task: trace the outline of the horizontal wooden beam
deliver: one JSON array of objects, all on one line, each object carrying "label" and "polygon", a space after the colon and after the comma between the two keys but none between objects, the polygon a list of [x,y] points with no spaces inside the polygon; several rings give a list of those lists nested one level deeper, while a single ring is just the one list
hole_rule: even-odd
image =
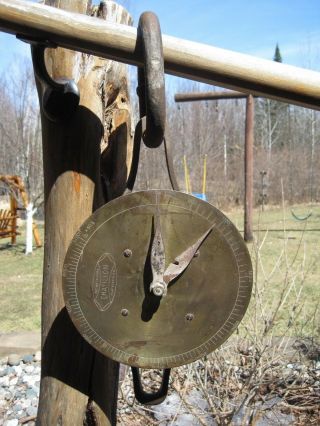
[{"label": "horizontal wooden beam", "polygon": [[242,99],[246,98],[250,95],[242,92],[234,91],[212,91],[208,92],[196,92],[178,93],[174,96],[175,102],[180,102],[201,101],[213,100],[234,99]]},{"label": "horizontal wooden beam", "polygon": [[[315,109],[320,109],[320,73],[254,57],[202,44],[163,35],[163,41],[165,64],[165,71],[170,74],[252,94],[271,98]],[[135,28],[118,24],[114,24],[95,18],[64,11],[39,4],[22,0],[0,0],[0,30],[15,34],[19,34],[47,39],[63,47],[135,65],[142,65],[142,59],[141,54],[136,44],[137,32]]]}]

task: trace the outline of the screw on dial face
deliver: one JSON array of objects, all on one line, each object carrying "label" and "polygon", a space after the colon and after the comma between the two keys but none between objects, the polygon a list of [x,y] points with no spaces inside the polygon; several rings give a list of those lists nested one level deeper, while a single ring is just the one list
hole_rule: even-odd
[{"label": "screw on dial face", "polygon": [[[113,200],[98,210],[84,222],[70,244],[63,267],[63,290],[67,309],[74,324],[88,342],[106,356],[119,362],[142,368],[169,368],[191,362],[211,352],[225,341],[237,327],[247,308],[250,299],[252,284],[252,269],[249,254],[242,237],[232,223],[218,210],[208,203],[187,194],[166,190],[154,190],[133,193]],[[159,297],[149,290],[158,273],[159,282],[168,281],[166,297]],[[171,271],[184,252],[188,252],[185,269]],[[158,255],[162,252],[160,265],[156,265],[152,250]],[[129,258],[123,255],[128,247],[132,254]],[[198,249],[201,256],[194,257]],[[165,270],[166,259],[169,264]]]}]

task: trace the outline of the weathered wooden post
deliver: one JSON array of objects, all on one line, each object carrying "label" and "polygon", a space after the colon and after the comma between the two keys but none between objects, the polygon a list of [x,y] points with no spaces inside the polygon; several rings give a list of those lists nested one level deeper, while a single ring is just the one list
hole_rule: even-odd
[{"label": "weathered wooden post", "polygon": [[175,102],[184,102],[208,100],[239,99],[246,98],[246,113],[245,136],[244,176],[245,174],[244,183],[245,188],[244,203],[244,240],[248,242],[253,240],[253,229],[252,225],[253,217],[253,155],[254,133],[254,100],[252,95],[247,95],[241,92],[233,91],[212,91],[214,92],[186,93],[180,93],[175,95]]},{"label": "weathered wooden post", "polygon": [[[80,91],[80,103],[74,115],[67,119],[53,122],[41,111],[42,126],[45,197],[45,246],[42,307],[42,373],[37,424],[46,425],[75,425],[92,424],[107,425],[116,423],[116,407],[118,387],[118,364],[104,357],[84,341],[71,322],[64,305],[62,290],[62,267],[65,254],[72,237],[84,220],[98,207],[106,201],[106,193],[110,198],[123,192],[127,176],[127,163],[131,161],[130,112],[126,71],[127,66],[89,55],[57,48],[49,51],[46,58],[47,67],[54,79],[65,77],[74,79]],[[123,24],[131,24],[131,19],[126,10],[112,1],[101,2],[100,6],[92,8],[90,0],[46,0],[47,4],[65,9],[96,16]],[[37,76],[38,91],[41,95],[39,78]],[[106,187],[101,186],[101,174]]]},{"label": "weathered wooden post", "polygon": [[245,196],[244,223],[244,238],[246,242],[252,241],[253,237],[253,226],[252,228],[253,220],[253,156],[254,134],[254,100],[252,95],[248,95],[246,102],[246,114],[245,137],[245,159],[244,163],[245,175]]}]

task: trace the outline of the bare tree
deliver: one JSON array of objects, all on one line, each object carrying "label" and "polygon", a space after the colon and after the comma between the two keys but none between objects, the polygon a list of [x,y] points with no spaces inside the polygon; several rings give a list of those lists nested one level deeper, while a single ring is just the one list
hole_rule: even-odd
[{"label": "bare tree", "polygon": [[12,67],[13,73],[0,77],[0,91],[2,100],[0,108],[1,119],[0,124],[1,152],[0,165],[1,173],[21,176],[25,183],[26,187],[31,199],[34,201],[40,197],[43,192],[42,185],[42,159],[41,136],[40,120],[38,103],[35,90],[34,78],[32,72],[30,61],[18,61],[18,66]]}]

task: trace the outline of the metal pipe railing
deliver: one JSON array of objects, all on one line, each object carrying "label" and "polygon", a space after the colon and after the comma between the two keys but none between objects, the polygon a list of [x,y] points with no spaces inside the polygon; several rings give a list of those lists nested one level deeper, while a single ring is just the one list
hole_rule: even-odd
[{"label": "metal pipe railing", "polygon": [[[320,110],[320,73],[254,57],[202,44],[163,35],[163,40],[165,67],[167,73],[228,88],[292,103],[311,108]],[[135,65],[142,65],[141,54],[136,44],[137,32],[135,28],[123,25],[109,23],[103,20],[21,0],[0,0],[0,30],[15,34],[47,39],[63,47]]]},{"label": "metal pipe railing", "polygon": [[213,91],[209,92],[196,92],[176,93],[174,97],[175,102],[184,102],[201,101],[213,100],[236,99],[242,99],[246,98],[250,95],[242,92],[234,91]]}]

